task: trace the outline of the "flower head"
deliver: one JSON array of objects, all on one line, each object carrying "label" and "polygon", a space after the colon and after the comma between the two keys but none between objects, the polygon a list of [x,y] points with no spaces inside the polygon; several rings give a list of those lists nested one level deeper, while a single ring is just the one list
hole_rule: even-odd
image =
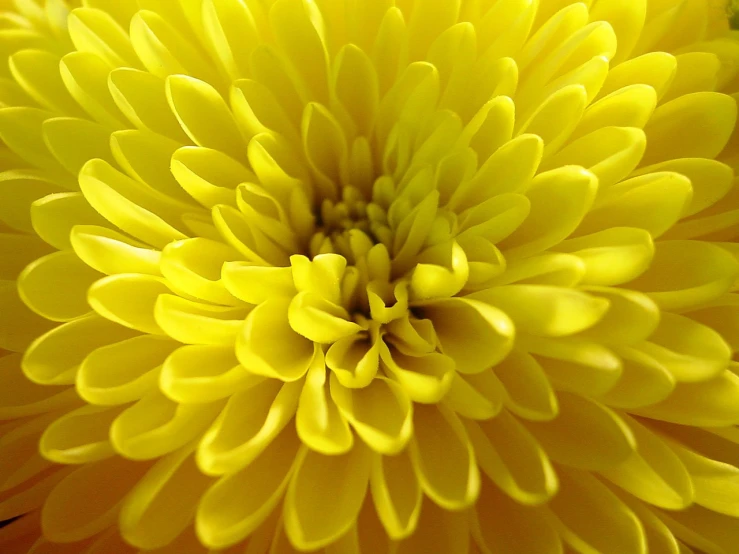
[{"label": "flower head", "polygon": [[739,295],[739,136],[736,125],[739,88],[739,38],[729,27],[725,3],[712,0],[538,0],[83,0],[16,0],[0,14],[0,45],[9,62],[0,79],[0,253],[0,353],[0,521],[21,516],[0,530],[0,551],[111,554],[134,552],[358,553],[654,554],[699,551],[731,554],[739,543]]}]

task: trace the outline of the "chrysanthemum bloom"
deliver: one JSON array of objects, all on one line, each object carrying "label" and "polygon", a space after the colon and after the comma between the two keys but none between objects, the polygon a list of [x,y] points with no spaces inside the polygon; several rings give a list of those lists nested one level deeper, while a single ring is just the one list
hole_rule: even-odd
[{"label": "chrysanthemum bloom", "polygon": [[0,138],[0,272],[0,522],[2,554],[125,554],[131,552],[281,554],[316,550],[329,554],[670,554],[739,552],[739,234],[738,33],[729,29],[726,1],[702,0],[82,0],[5,0],[0,18]]}]

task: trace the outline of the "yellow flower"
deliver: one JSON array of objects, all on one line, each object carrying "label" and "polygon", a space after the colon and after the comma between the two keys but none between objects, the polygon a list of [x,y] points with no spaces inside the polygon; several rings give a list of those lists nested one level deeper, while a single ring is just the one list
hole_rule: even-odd
[{"label": "yellow flower", "polygon": [[0,156],[0,512],[0,552],[19,553],[285,554],[317,550],[326,554],[683,554],[739,552],[739,193],[738,169],[739,31],[730,30],[725,0],[128,0],[6,0],[1,0],[0,22]]}]

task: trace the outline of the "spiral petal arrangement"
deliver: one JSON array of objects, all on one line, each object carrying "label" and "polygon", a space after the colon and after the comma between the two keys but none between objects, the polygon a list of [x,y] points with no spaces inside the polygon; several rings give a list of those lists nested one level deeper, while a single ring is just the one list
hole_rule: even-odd
[{"label": "spiral petal arrangement", "polygon": [[739,31],[730,29],[730,5],[713,0],[77,0],[1,0],[0,10],[0,189],[0,522],[0,552],[41,554],[285,554],[316,551],[328,554],[734,554],[739,551],[739,167]]}]

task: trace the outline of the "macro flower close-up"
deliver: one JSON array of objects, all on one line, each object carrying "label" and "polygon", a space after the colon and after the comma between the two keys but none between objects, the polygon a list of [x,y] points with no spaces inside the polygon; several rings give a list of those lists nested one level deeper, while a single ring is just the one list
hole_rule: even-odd
[{"label": "macro flower close-up", "polygon": [[739,69],[739,2],[717,0],[0,0],[0,554],[739,554]]}]

